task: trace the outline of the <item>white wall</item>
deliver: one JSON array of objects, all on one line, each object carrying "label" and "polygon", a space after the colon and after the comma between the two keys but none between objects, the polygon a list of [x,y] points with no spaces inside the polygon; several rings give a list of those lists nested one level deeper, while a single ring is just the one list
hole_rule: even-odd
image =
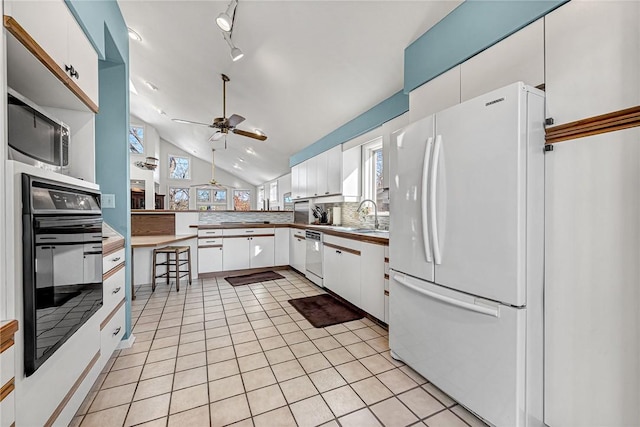
[{"label": "white wall", "polygon": [[[211,179],[212,168],[210,163],[193,156],[167,141],[161,138],[160,141],[159,169],[160,179],[160,194],[167,195],[165,199],[165,209],[168,205],[168,187],[171,186],[188,186],[208,183]],[[251,191],[251,203],[252,209],[255,209],[256,203],[256,187],[245,181],[239,177],[217,167],[215,173],[215,179],[222,185],[231,189],[246,189]],[[172,180],[168,179],[168,159],[169,155],[176,155],[190,158],[190,180]],[[231,201],[232,194],[230,191],[228,200]],[[192,191],[191,200],[194,200],[194,191]],[[231,210],[232,205],[228,206]],[[195,208],[194,204],[191,208]]]}]

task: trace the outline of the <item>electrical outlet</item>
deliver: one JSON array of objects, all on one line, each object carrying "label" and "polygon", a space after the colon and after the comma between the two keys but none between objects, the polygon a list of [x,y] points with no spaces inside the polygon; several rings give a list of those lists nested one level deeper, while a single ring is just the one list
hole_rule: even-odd
[{"label": "electrical outlet", "polygon": [[115,194],[102,194],[101,197],[102,208],[115,208]]}]

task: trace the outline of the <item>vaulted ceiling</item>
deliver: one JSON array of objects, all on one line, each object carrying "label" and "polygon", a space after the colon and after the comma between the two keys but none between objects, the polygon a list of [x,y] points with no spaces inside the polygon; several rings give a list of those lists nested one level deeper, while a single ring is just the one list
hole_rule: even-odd
[{"label": "vaulted ceiling", "polygon": [[[119,4],[127,25],[141,35],[142,42],[130,40],[130,76],[138,94],[131,93],[131,113],[155,127],[162,137],[198,157],[211,162],[211,148],[216,148],[216,165],[257,185],[289,172],[288,161],[290,156],[402,89],[404,48],[459,5],[462,1],[309,1],[239,1],[232,40],[246,55],[236,63],[231,60],[228,46],[215,23],[216,16],[225,10],[228,3],[219,1],[154,1],[120,0]],[[253,131],[256,127],[268,134],[268,139],[263,142],[232,134],[227,137],[227,149],[223,140],[214,143],[208,142],[215,129],[172,122],[171,117],[210,123],[214,117],[222,117],[222,91],[221,72],[232,78],[227,87],[227,116],[236,113],[248,119],[237,128]],[[155,91],[144,85],[147,81],[158,87]]]}]

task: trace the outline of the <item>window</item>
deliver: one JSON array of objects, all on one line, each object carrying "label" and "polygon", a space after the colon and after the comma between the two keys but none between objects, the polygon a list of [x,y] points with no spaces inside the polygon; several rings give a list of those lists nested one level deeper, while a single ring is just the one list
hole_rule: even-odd
[{"label": "window", "polygon": [[258,186],[257,203],[257,209],[264,209],[265,207],[264,198],[265,200],[265,193],[264,186],[260,186],[259,188]]},{"label": "window", "polygon": [[388,203],[388,193],[384,188],[383,176],[384,168],[384,159],[382,143],[382,138],[378,138],[368,143],[363,146],[363,194],[365,198],[375,200],[378,208],[378,212],[388,212],[389,208]]},{"label": "window", "polygon": [[168,198],[169,196],[169,210],[189,210],[189,188],[175,187],[169,187]]},{"label": "window", "polygon": [[130,153],[135,154],[144,154],[144,127],[132,125],[129,129],[129,136],[128,134],[129,142],[129,147]]},{"label": "window", "polygon": [[250,198],[250,190],[234,190],[233,202],[234,204],[234,210],[244,211],[248,211],[251,209]]},{"label": "window", "polygon": [[211,188],[200,188],[196,190],[196,210],[227,210],[227,189]]},{"label": "window", "polygon": [[190,160],[189,158],[171,155],[169,156],[168,178],[180,180],[185,179],[190,179]]},{"label": "window", "polygon": [[275,205],[278,205],[278,183],[279,182],[275,181],[270,184],[270,193],[269,198],[271,202]]}]

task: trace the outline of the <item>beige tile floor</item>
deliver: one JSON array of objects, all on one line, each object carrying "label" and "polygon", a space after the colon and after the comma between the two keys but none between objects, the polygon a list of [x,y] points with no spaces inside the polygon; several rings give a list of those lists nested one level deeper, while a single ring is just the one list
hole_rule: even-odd
[{"label": "beige tile floor", "polygon": [[284,270],[285,279],[233,288],[223,278],[196,281],[178,291],[160,284],[152,294],[149,286],[140,286],[132,306],[132,323],[136,340],[132,348],[115,352],[71,423],[72,426],[243,426],[267,427],[286,426],[410,426],[448,427],[485,426],[482,422],[408,367],[390,357],[387,331],[367,319],[316,329],[287,303],[288,299],[314,295],[324,292],[296,272]]}]

